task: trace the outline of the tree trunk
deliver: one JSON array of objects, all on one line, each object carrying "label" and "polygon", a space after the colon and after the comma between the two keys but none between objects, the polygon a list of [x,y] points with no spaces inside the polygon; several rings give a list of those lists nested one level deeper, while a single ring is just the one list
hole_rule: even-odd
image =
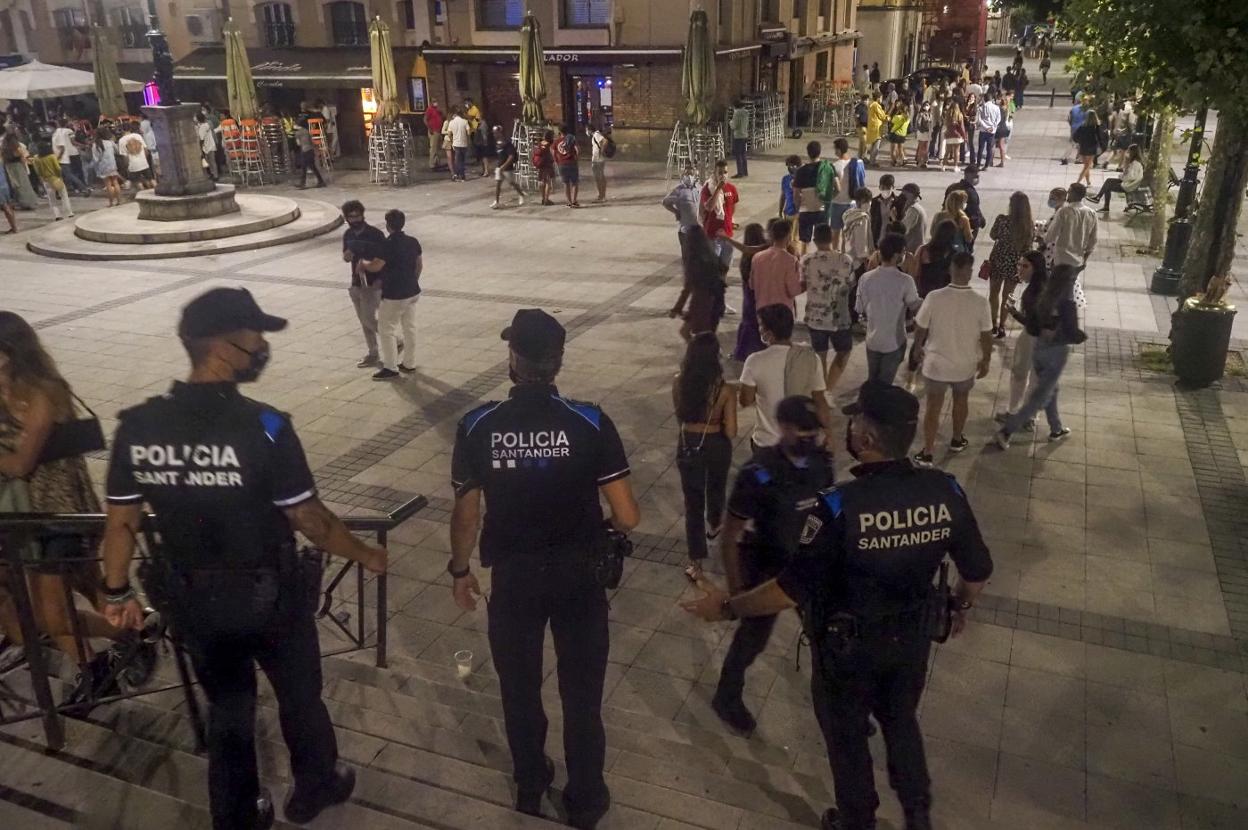
[{"label": "tree trunk", "polygon": [[1175,111],[1170,108],[1165,108],[1156,114],[1153,134],[1146,162],[1146,177],[1154,197],[1154,203],[1148,248],[1151,254],[1160,256],[1164,248],[1167,231],[1167,214],[1170,201],[1169,175],[1175,124]]},{"label": "tree trunk", "polygon": [[1184,264],[1179,290],[1180,297],[1186,297],[1203,290],[1211,278],[1228,273],[1234,254],[1237,236],[1236,229],[1248,179],[1248,107],[1219,111],[1216,135],[1196,214],[1192,237]]}]

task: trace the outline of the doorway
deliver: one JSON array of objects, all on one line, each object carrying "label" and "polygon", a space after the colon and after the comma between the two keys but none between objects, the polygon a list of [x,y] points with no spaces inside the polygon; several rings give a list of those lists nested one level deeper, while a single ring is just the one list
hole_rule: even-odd
[{"label": "doorway", "polygon": [[564,111],[574,115],[573,122],[579,132],[591,126],[600,127],[613,125],[613,81],[610,67],[579,67],[574,71],[565,69],[565,104]]}]

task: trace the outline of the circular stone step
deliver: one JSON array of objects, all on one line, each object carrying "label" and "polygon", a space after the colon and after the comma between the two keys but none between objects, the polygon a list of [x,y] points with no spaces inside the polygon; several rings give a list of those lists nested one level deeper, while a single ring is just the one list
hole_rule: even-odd
[{"label": "circular stone step", "polygon": [[204,256],[264,248],[309,239],[332,231],[343,223],[340,209],[325,202],[299,199],[294,200],[298,209],[298,218],[285,224],[237,236],[181,242],[147,243],[104,243],[80,238],[75,233],[75,227],[67,222],[58,223],[40,232],[27,243],[27,248],[34,253],[55,258],[103,261],[134,261]]},{"label": "circular stone step", "polygon": [[84,214],[76,219],[73,231],[78,238],[94,242],[113,244],[159,244],[193,242],[229,238],[258,232],[288,224],[299,218],[300,212],[297,202],[292,198],[261,194],[240,194],[235,197],[239,211],[207,218],[167,221],[143,220],[139,218],[140,205],[133,202]]}]

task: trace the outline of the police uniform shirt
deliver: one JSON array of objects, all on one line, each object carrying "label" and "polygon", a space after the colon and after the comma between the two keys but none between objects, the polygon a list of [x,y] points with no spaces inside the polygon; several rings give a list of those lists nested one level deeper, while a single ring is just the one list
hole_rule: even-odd
[{"label": "police uniform shirt", "polygon": [[176,384],[169,393],[122,412],[113,445],[107,483],[107,501],[114,505],[137,505],[145,502],[155,511],[158,528],[172,564],[186,568],[273,565],[271,557],[294,537],[283,510],[315,497],[316,487],[301,445],[288,416],[240,394],[232,383]]},{"label": "police uniform shirt", "polygon": [[954,477],[941,471],[916,468],[907,460],[858,465],[851,470],[856,479],[823,492],[801,531],[802,550],[777,578],[781,588],[800,605],[808,605],[816,596],[827,599],[838,608],[867,618],[899,613],[923,599],[946,553],[950,556],[963,579],[972,583],[986,580],[992,572],[992,561],[965,494]]},{"label": "police uniform shirt", "polygon": [[833,482],[833,472],[830,458],[825,452],[812,453],[802,467],[797,466],[777,447],[760,448],[752,462],[742,467],[736,479],[726,508],[736,517],[752,523],[752,528],[743,545],[748,551],[747,572],[760,578],[768,578],[777,573],[796,551],[807,513],[816,506],[818,492]]},{"label": "police uniform shirt", "polygon": [[484,491],[486,509],[481,539],[482,564],[488,566],[513,556],[574,556],[602,535],[603,517],[597,488],[630,474],[621,439],[611,419],[599,407],[562,398],[553,385],[526,384],[513,387],[507,401],[487,403],[464,416],[459,423],[452,461],[452,483],[458,495],[477,487]]}]

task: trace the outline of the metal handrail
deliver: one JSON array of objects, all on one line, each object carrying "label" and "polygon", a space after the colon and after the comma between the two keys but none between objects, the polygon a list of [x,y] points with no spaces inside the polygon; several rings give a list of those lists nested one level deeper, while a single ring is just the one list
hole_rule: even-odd
[{"label": "metal handrail", "polygon": [[[47,745],[57,750],[65,744],[60,715],[89,705],[93,706],[181,688],[185,691],[198,745],[203,746],[203,727],[184,654],[178,642],[172,640],[175,663],[181,682],[92,700],[81,704],[59,705],[53,703],[41,633],[36,625],[24,570],[33,563],[20,558],[17,545],[5,544],[0,564],[7,565],[12,574],[10,587],[22,632],[25,659],[30,672],[35,699],[33,703],[0,687],[0,700],[16,701],[28,705],[24,712],[0,718],[0,726],[37,718],[42,718]],[[385,573],[377,575],[375,640],[370,644],[365,624],[365,573],[362,564],[347,560],[323,589],[324,598],[316,617],[333,623],[351,642],[351,646],[323,653],[322,658],[374,647],[376,667],[387,666],[387,578]],[[12,536],[19,539],[37,532],[77,533],[86,536],[100,536],[105,520],[104,513],[0,513],[0,541]],[[385,516],[347,516],[342,519],[349,531],[375,534],[379,546],[386,547],[389,532],[425,507],[428,499],[417,495]],[[353,569],[356,575],[356,629],[353,633],[341,619],[329,613],[333,603],[333,592]],[[85,636],[80,627],[70,588],[67,581],[64,587],[71,628],[77,652],[83,654]],[[99,556],[58,558],[57,563],[99,562]]]}]

